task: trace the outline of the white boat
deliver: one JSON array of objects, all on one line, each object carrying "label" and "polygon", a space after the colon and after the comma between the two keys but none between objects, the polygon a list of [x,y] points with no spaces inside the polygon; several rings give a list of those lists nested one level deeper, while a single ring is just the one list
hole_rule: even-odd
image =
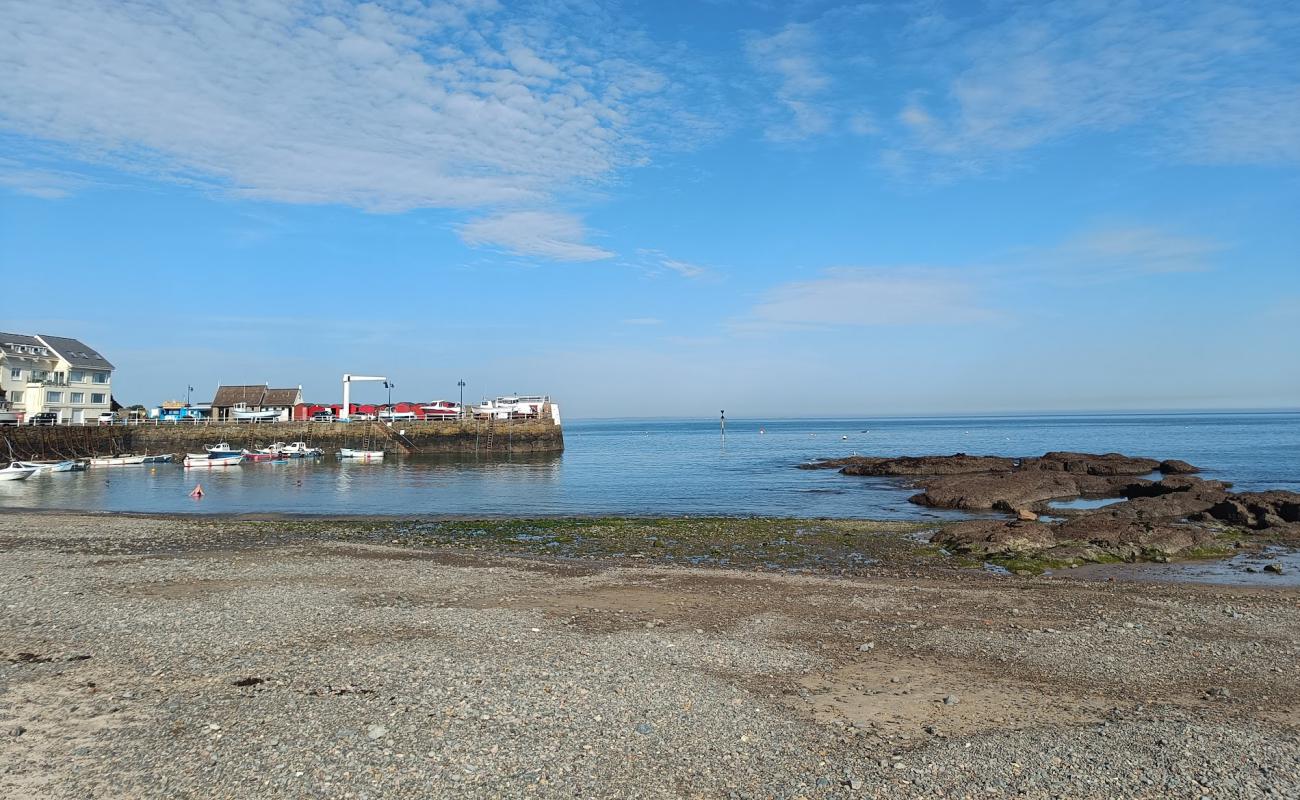
[{"label": "white boat", "polygon": [[323,451],[319,448],[315,448],[309,447],[305,442],[297,441],[287,445],[283,445],[279,448],[278,453],[283,456],[296,457],[311,457],[323,455]]},{"label": "white boat", "polygon": [[344,459],[350,459],[370,461],[382,460],[384,456],[384,451],[370,451],[345,448],[341,448],[338,453],[339,458]]},{"label": "white boat", "polygon": [[127,454],[115,456],[91,458],[89,464],[93,467],[106,467],[136,465],[143,464],[146,457]]},{"label": "white boat", "polygon": [[459,404],[450,401],[440,400],[429,404],[420,406],[420,409],[426,419],[449,418],[459,417],[461,414],[461,408]]},{"label": "white boat", "polygon": [[473,414],[480,416],[486,416],[498,419],[509,419],[513,417],[539,417],[549,400],[548,396],[502,396],[491,400],[485,400],[477,406],[473,406]]},{"label": "white boat", "polygon": [[144,463],[170,463],[173,459],[173,455],[169,453],[167,454],[148,455],[144,456]]},{"label": "white boat", "polygon": [[210,454],[227,455],[236,454],[243,455],[244,449],[236,449],[226,442],[220,442],[214,445],[205,445],[204,450]]},{"label": "white boat", "polygon": [[0,481],[15,480],[23,480],[29,478],[38,471],[34,468],[22,466],[19,462],[13,462],[8,466],[0,471]]},{"label": "white boat", "polygon": [[233,420],[244,422],[274,422],[280,420],[282,412],[278,410],[249,410],[233,409],[229,412]]},{"label": "white boat", "polygon": [[243,452],[223,453],[217,453],[210,452],[201,454],[187,453],[183,463],[185,468],[206,468],[236,466],[242,464],[245,458]]},{"label": "white boat", "polygon": [[74,470],[76,462],[70,460],[60,461],[17,462],[22,468],[32,468],[36,470],[36,474],[46,474],[56,472],[70,472]]}]

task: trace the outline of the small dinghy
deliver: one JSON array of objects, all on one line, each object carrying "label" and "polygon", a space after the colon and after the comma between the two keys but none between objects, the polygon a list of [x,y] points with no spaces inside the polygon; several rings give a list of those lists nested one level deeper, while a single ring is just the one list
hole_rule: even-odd
[{"label": "small dinghy", "polygon": [[14,462],[25,468],[31,468],[36,470],[36,474],[47,474],[57,472],[69,472],[74,470],[76,462],[69,460],[63,461]]}]

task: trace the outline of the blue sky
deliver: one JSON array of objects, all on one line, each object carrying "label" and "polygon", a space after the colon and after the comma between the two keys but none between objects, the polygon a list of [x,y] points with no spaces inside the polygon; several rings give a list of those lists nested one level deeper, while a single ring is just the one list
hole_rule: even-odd
[{"label": "blue sky", "polygon": [[303,384],[310,399],[337,401],[341,372],[391,375],[404,399],[455,398],[458,378],[471,398],[513,392],[552,394],[574,416],[774,416],[1300,406],[1300,13],[1285,2],[652,2],[208,2],[0,2],[0,272],[5,300],[0,329],[79,336],[114,360],[117,399],[151,404],[225,383]]}]

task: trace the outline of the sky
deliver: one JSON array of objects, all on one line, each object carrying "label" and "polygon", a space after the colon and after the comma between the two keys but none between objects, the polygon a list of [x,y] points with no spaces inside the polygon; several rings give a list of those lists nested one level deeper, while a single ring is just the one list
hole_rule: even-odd
[{"label": "sky", "polygon": [[[457,399],[460,379],[468,400],[511,393],[551,394],[569,417],[747,417],[1300,407],[1300,12],[1289,2],[1071,0],[835,3],[792,0],[641,2],[442,0],[376,2],[0,0],[0,330],[79,337],[115,363],[114,394],[123,404],[209,398],[218,383],[302,384],[310,401],[338,402],[343,372],[389,376],[397,400]],[[360,402],[385,400],[381,385],[358,384]]]}]

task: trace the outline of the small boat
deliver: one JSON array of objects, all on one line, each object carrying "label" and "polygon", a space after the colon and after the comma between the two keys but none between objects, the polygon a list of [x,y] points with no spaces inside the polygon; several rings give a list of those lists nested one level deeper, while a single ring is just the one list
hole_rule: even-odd
[{"label": "small boat", "polygon": [[237,466],[243,463],[245,456],[242,452],[222,453],[209,452],[200,454],[192,453],[187,453],[183,463],[185,468],[203,468]]},{"label": "small boat", "polygon": [[285,442],[275,442],[268,446],[263,448],[255,448],[252,452],[260,454],[280,455],[287,446]]},{"label": "small boat", "polygon": [[167,454],[148,455],[144,456],[144,463],[169,463],[173,461],[173,455],[169,453]]},{"label": "small boat", "polygon": [[205,445],[204,450],[210,454],[220,454],[224,455],[235,454],[243,455],[244,449],[236,449],[226,442],[220,442],[214,445]]},{"label": "small boat", "polygon": [[341,448],[338,453],[339,458],[370,461],[375,461],[382,460],[384,456],[384,451],[371,451],[346,448]]},{"label": "small boat", "polygon": [[18,462],[13,462],[8,466],[0,471],[0,481],[15,480],[24,480],[37,473],[37,469],[30,467],[24,467]]},{"label": "small boat", "polygon": [[14,462],[25,468],[32,468],[36,470],[36,474],[47,474],[55,472],[68,472],[73,471],[76,462],[69,460],[63,461],[54,461]]},{"label": "small boat", "polygon": [[425,419],[455,418],[460,416],[462,412],[461,406],[454,402],[443,400],[439,400],[427,405],[420,406],[420,409]]},{"label": "small boat", "polygon": [[278,421],[281,417],[281,412],[277,410],[248,410],[232,409],[230,413],[233,420],[240,422],[273,422]]},{"label": "small boat", "polygon": [[113,456],[91,458],[89,462],[90,466],[95,467],[106,467],[136,465],[143,464],[146,456],[139,456],[128,454]]},{"label": "small boat", "polygon": [[256,463],[269,462],[279,459],[278,455],[273,453],[258,451],[251,452],[245,450],[242,454],[246,461]]},{"label": "small boat", "polygon": [[305,442],[297,441],[287,445],[282,445],[278,451],[280,455],[291,457],[311,457],[323,455],[323,449],[309,447]]}]

